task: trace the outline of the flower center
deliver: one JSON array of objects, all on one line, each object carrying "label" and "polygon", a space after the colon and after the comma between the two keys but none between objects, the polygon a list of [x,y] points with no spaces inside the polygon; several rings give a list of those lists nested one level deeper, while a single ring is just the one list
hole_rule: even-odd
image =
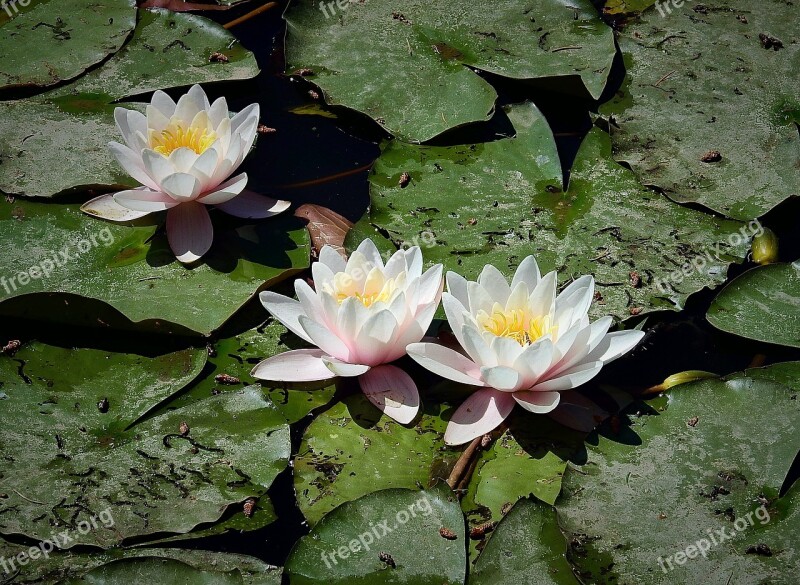
[{"label": "flower center", "polygon": [[516,341],[521,345],[526,346],[532,344],[538,339],[550,333],[555,334],[557,327],[551,323],[551,319],[549,315],[541,317],[532,317],[523,309],[505,310],[498,304],[494,305],[491,314],[481,310],[477,316],[477,322],[486,331],[498,337],[507,337]]},{"label": "flower center", "polygon": [[364,306],[369,307],[378,302],[388,303],[397,289],[397,283],[395,279],[388,279],[384,281],[382,285],[374,286],[378,283],[368,281],[364,286],[364,290],[359,290],[355,281],[351,276],[341,271],[334,276],[333,285],[325,284],[324,289],[335,298],[340,305],[348,298],[353,297],[358,299]]},{"label": "flower center", "polygon": [[206,128],[190,126],[184,129],[180,124],[173,123],[166,129],[160,132],[151,131],[150,140],[151,148],[155,151],[165,156],[169,156],[176,150],[183,147],[191,149],[197,154],[201,154],[209,148],[215,141],[217,137],[215,132],[210,131]]}]

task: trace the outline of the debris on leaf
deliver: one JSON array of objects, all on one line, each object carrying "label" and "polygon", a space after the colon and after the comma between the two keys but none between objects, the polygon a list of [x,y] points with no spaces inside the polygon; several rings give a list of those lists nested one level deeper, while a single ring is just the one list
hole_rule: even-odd
[{"label": "debris on leaf", "polygon": [[702,156],[700,160],[706,163],[714,163],[718,162],[722,160],[722,156],[720,152],[716,150],[711,150],[706,153]]},{"label": "debris on leaf", "polygon": [[445,527],[441,527],[439,531],[440,535],[444,538],[448,540],[455,540],[457,539],[457,535],[451,530],[450,529]]},{"label": "debris on leaf", "polygon": [[394,569],[396,568],[396,564],[392,556],[388,553],[384,552],[379,552],[379,559],[387,565]]},{"label": "debris on leaf", "polygon": [[222,373],[215,376],[215,382],[219,384],[228,385],[236,385],[241,383],[240,379],[236,377],[230,375],[226,373]]}]

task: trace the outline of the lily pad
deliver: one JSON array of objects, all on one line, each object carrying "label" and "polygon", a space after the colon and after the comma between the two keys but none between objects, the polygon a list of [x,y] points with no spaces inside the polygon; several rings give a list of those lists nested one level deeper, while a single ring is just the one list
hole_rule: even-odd
[{"label": "lily pad", "polygon": [[619,40],[628,74],[623,87],[612,101],[601,108],[613,136],[615,158],[630,165],[644,183],[658,187],[675,201],[697,203],[732,218],[748,220],[762,215],[792,195],[800,195],[799,155],[800,87],[796,73],[800,60],[800,45],[797,41],[796,9],[779,0],[754,3],[746,0],[726,0],[710,6],[687,2],[679,8],[672,2],[658,3],[621,32]]},{"label": "lily pad", "polygon": [[473,69],[519,80],[543,80],[551,85],[573,80],[597,100],[605,87],[616,51],[612,30],[601,20],[589,0],[544,0],[533,5],[526,0],[496,0],[489,11],[481,3],[454,3],[448,0],[409,1],[400,6],[379,2],[359,2],[352,0],[336,3],[292,2],[285,16],[288,24],[287,43],[288,70],[310,69],[315,73],[309,79],[323,90],[327,103],[356,109],[378,121],[390,132],[409,142],[427,141],[446,131],[468,123],[489,120],[498,94]]},{"label": "lily pad", "polygon": [[376,492],[341,506],[329,514],[305,537],[293,549],[285,569],[290,585],[302,585],[319,583],[357,585],[384,583],[424,585],[461,585],[465,580],[466,558],[464,522],[456,497],[445,486],[434,490],[422,491],[395,489]]},{"label": "lily pad", "polygon": [[[594,274],[599,295],[590,312],[596,316],[610,314],[620,319],[662,309],[680,310],[691,293],[724,283],[728,265],[747,256],[749,227],[677,205],[665,197],[642,188],[633,173],[611,160],[610,137],[596,128],[589,133],[577,154],[568,188],[563,187],[561,165],[552,133],[540,111],[531,103],[509,107],[507,114],[515,129],[516,136],[480,144],[446,147],[408,145],[395,141],[386,143],[370,178],[372,203],[369,221],[396,242],[436,242],[424,248],[425,259],[474,279],[488,263],[510,274],[527,255],[535,255],[543,271],[558,269],[562,283],[584,274]],[[411,176],[405,187],[399,183],[404,171]]]},{"label": "lily pad", "polygon": [[[143,110],[144,105],[115,102],[123,98],[160,89],[254,77],[259,71],[253,55],[241,47],[232,35],[213,22],[198,16],[172,13],[164,10],[141,11],[140,23],[130,43],[100,67],[71,84],[33,98],[0,103],[0,192],[34,197],[50,197],[69,190],[96,188],[108,189],[135,186],[135,182],[123,172],[108,150],[107,142],[121,140],[113,118],[114,107],[119,106]],[[214,52],[224,53],[229,59],[229,63],[210,63],[209,56]]]},{"label": "lily pad", "polygon": [[[145,397],[152,396],[153,406],[197,375],[197,366],[186,372],[198,352],[148,360],[135,356],[113,355],[101,361],[92,350],[73,350],[76,358],[63,363],[64,351],[37,345],[14,358],[0,358],[0,373],[7,398],[0,403],[5,426],[0,431],[0,457],[4,462],[0,480],[0,534],[23,535],[39,540],[58,539],[57,546],[63,550],[82,543],[108,547],[133,538],[162,533],[185,533],[200,524],[218,521],[228,506],[263,494],[287,464],[290,452],[289,430],[282,416],[257,388],[219,396],[137,423]],[[180,375],[173,381],[172,372]]]},{"label": "lily pad", "polygon": [[579,468],[568,470],[564,483],[564,496],[557,506],[560,523],[571,542],[571,557],[581,575],[593,583],[649,583],[655,585],[682,582],[717,584],[794,583],[800,566],[800,555],[797,548],[797,488],[786,497],[779,497],[788,472],[800,449],[800,431],[796,424],[800,406],[795,397],[800,386],[800,363],[792,362],[749,371],[724,378],[681,385],[665,396],[630,409],[630,421],[597,437],[597,441],[589,446],[588,462]]},{"label": "lily pad", "polygon": [[126,41],[136,25],[136,0],[101,0],[91,3],[80,0],[36,1],[28,7],[29,2],[10,1],[3,4],[5,15],[14,15],[0,25],[0,53],[3,57],[0,67],[0,90],[30,87],[47,87],[74,78],[119,50]]},{"label": "lily pad", "polygon": [[[56,294],[70,304],[70,295],[77,295],[107,304],[131,321],[126,327],[173,332],[208,334],[217,329],[259,291],[308,267],[310,251],[307,232],[298,219],[280,217],[245,225],[219,214],[215,218],[215,245],[199,266],[188,268],[177,262],[169,248],[165,233],[156,225],[139,222],[135,225],[105,223],[81,213],[77,205],[57,205],[17,200],[14,204],[0,203],[0,225],[7,241],[2,254],[6,277],[0,280],[0,312],[20,317],[31,316],[41,317],[42,309],[31,303],[34,295],[47,292],[50,299]],[[95,313],[65,310],[63,303],[49,307],[50,317],[62,322],[88,321],[95,325]]]},{"label": "lily pad", "polygon": [[517,585],[523,583],[535,583],[539,585],[579,585],[565,556],[567,546],[563,535],[560,531],[555,512],[552,508],[532,499],[524,499],[517,502],[500,524],[479,557],[467,581],[467,585]]},{"label": "lily pad", "polygon": [[714,301],[708,311],[707,318],[710,323],[719,329],[746,338],[764,342],[800,348],[800,260],[792,264],[777,264],[754,268],[740,276],[723,289]]}]

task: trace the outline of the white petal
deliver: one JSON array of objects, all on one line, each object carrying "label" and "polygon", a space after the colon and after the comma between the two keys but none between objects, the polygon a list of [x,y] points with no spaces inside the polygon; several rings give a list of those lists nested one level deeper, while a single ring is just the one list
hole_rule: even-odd
[{"label": "white petal", "polygon": [[320,250],[319,261],[329,267],[333,273],[344,272],[346,265],[346,261],[340,252],[336,248],[326,245]]},{"label": "white petal", "polygon": [[540,316],[552,315],[554,310],[557,286],[557,276],[555,270],[544,276],[539,282],[531,293],[529,303],[532,314]]},{"label": "white petal", "polygon": [[350,352],[346,344],[333,332],[322,324],[315,321],[304,315],[300,315],[299,320],[301,326],[311,339],[313,343],[332,357],[345,361],[349,361]]},{"label": "white petal", "polygon": [[379,365],[388,361],[390,346],[398,331],[398,324],[392,312],[388,310],[383,310],[371,316],[366,322],[358,333],[356,339],[356,349],[357,361],[373,366]]},{"label": "white petal", "polygon": [[494,303],[494,300],[482,286],[476,282],[468,282],[467,286],[469,303],[468,309],[471,314],[475,315],[482,310],[490,314]]},{"label": "white petal", "polygon": [[[188,93],[184,94],[179,99],[173,116],[188,125],[193,120],[197,113],[205,108],[203,99],[198,95],[197,91],[193,91],[197,86],[193,86]],[[200,90],[204,98],[205,94]]]},{"label": "white petal", "polygon": [[170,118],[172,117],[175,111],[176,105],[170,96],[161,90],[157,90],[153,95],[150,103],[157,108],[165,117]]},{"label": "white petal", "polygon": [[425,272],[419,279],[418,303],[423,304],[427,304],[436,300],[437,302],[441,297],[444,284],[442,275],[443,267],[441,264],[436,264]]},{"label": "white petal", "polygon": [[286,352],[269,358],[259,363],[251,372],[251,376],[257,379],[280,382],[303,382],[327,380],[333,378],[334,374],[328,369],[322,359],[325,353],[318,349],[302,349]]},{"label": "white petal", "polygon": [[366,373],[370,370],[370,366],[358,364],[351,364],[330,356],[325,356],[322,359],[328,369],[337,376],[344,377],[355,377]]},{"label": "white petal", "polygon": [[560,401],[561,397],[559,392],[537,391],[520,391],[513,394],[514,400],[523,408],[533,413],[544,414],[551,412],[556,409]]},{"label": "white petal", "polygon": [[533,387],[543,374],[549,370],[551,366],[553,357],[553,344],[550,339],[544,338],[535,343],[526,347],[520,355],[514,362],[513,367],[522,374],[523,379],[521,387],[524,389]]},{"label": "white petal", "polygon": [[477,365],[482,366],[493,367],[498,365],[496,354],[470,322],[462,325],[460,339],[464,339],[462,346],[469,356]]},{"label": "white petal", "polygon": [[560,373],[558,377],[541,382],[535,386],[534,391],[557,391],[570,390],[579,386],[589,381],[593,378],[601,371],[603,364],[600,360],[579,365]]},{"label": "white petal", "polygon": [[217,205],[225,203],[237,197],[244,189],[248,181],[248,177],[245,172],[232,178],[220,185],[212,192],[199,198],[199,202],[208,205]]},{"label": "white petal", "polygon": [[324,317],[324,312],[321,301],[314,290],[309,286],[305,280],[299,278],[294,281],[295,292],[302,307],[304,314],[317,320],[321,317]]},{"label": "white petal", "polygon": [[487,388],[474,392],[454,413],[447,427],[444,438],[447,445],[458,445],[463,444],[490,432],[499,426],[510,414],[516,404],[512,393],[503,392]]},{"label": "white petal", "polygon": [[442,304],[449,324],[453,333],[462,347],[466,347],[462,329],[465,323],[464,315],[467,311],[466,307],[453,295],[448,292],[442,295]]},{"label": "white petal", "polygon": [[316,290],[322,290],[324,284],[331,284],[334,278],[334,274],[328,266],[320,262],[313,262],[311,268],[313,281],[314,281]]},{"label": "white petal", "polygon": [[359,377],[359,383],[365,395],[378,409],[391,418],[402,424],[408,424],[413,421],[419,411],[420,403],[419,393],[416,385],[408,374],[395,366],[389,365],[381,365],[370,370]]},{"label": "white petal", "polygon": [[269,313],[279,321],[288,329],[296,335],[307,342],[312,343],[311,339],[299,323],[299,317],[306,314],[300,302],[272,291],[265,291],[260,294],[259,298],[262,304]]},{"label": "white petal", "polygon": [[423,260],[421,249],[417,246],[413,246],[406,251],[405,260],[406,258],[408,276],[412,279],[416,278],[422,274]]},{"label": "white petal", "polygon": [[229,111],[227,102],[224,97],[220,97],[213,103],[209,109],[209,117],[214,130],[216,131],[220,123],[224,120],[229,118]]},{"label": "white petal", "polygon": [[477,365],[458,352],[437,344],[429,343],[412,343],[405,348],[409,356],[426,369],[440,376],[460,383],[478,386],[485,386],[484,382],[480,378],[480,371]]},{"label": "white petal", "polygon": [[487,337],[494,337],[491,341],[490,348],[495,354],[498,364],[510,367],[513,367],[514,362],[517,360],[524,350],[524,347],[519,343],[511,338],[492,336],[488,333]]},{"label": "white petal", "polygon": [[517,283],[503,305],[507,311],[523,309],[527,310],[529,301],[530,291],[526,283]]},{"label": "white petal", "polygon": [[487,264],[482,271],[478,279],[478,281],[483,287],[494,301],[499,303],[504,306],[511,293],[511,289],[506,279],[498,269],[492,265]]},{"label": "white petal", "polygon": [[248,124],[252,124],[254,121],[257,122],[260,116],[260,105],[256,103],[248,106],[236,114],[231,120],[231,131],[235,134],[240,132],[240,128]]},{"label": "white petal", "polygon": [[142,153],[142,159],[145,170],[159,186],[165,178],[177,172],[174,165],[164,156],[150,149],[145,149]]},{"label": "white petal", "polygon": [[170,209],[176,207],[179,203],[164,193],[153,191],[146,189],[135,189],[131,190],[127,190],[116,193],[113,196],[116,203],[131,210],[142,212],[146,214]]},{"label": "white petal", "polygon": [[382,274],[384,266],[383,260],[377,248],[371,239],[366,239],[361,242],[356,251],[364,255],[367,261],[372,267],[379,268]]},{"label": "white petal", "polygon": [[447,286],[447,292],[457,299],[466,309],[469,307],[468,286],[468,281],[460,275],[454,272],[448,272],[446,276]]},{"label": "white petal", "polygon": [[136,153],[126,146],[115,142],[110,142],[108,146],[114,156],[119,163],[132,178],[149,188],[156,191],[160,191],[159,186],[146,171],[140,154]]},{"label": "white petal", "polygon": [[147,125],[147,129],[159,134],[169,126],[170,122],[170,118],[166,116],[154,105],[147,105],[145,110]]},{"label": "white petal", "polygon": [[641,331],[633,330],[627,331],[618,331],[607,334],[597,346],[585,359],[588,360],[598,360],[605,364],[612,362],[631,350],[641,341],[645,334]]},{"label": "white petal", "polygon": [[170,154],[168,158],[177,172],[184,173],[188,173],[199,158],[199,155],[194,150],[187,147],[181,147],[176,149]]},{"label": "white petal", "polygon": [[208,192],[212,185],[211,179],[218,164],[220,159],[219,153],[216,147],[212,146],[204,151],[194,162],[191,167],[187,171],[200,180],[202,186],[201,192]]},{"label": "white petal", "polygon": [[522,376],[515,369],[505,366],[497,366],[493,367],[481,367],[481,371],[482,377],[488,387],[494,388],[498,390],[507,391],[513,391],[518,390],[522,381]]},{"label": "white petal", "polygon": [[186,202],[194,200],[200,193],[201,184],[197,178],[187,173],[175,173],[165,178],[160,184],[163,191],[177,200]]},{"label": "white petal", "polygon": [[85,203],[81,207],[81,211],[89,215],[110,221],[121,222],[131,221],[148,215],[150,211],[136,211],[115,202],[113,194],[107,194],[95,198]]},{"label": "white petal", "polygon": [[197,261],[210,249],[213,242],[213,226],[205,206],[192,202],[187,202],[176,206],[168,211],[166,226],[169,244],[177,259],[183,263],[191,263]]},{"label": "white petal", "polygon": [[539,268],[534,256],[527,256],[518,267],[511,284],[512,289],[520,283],[525,283],[530,291],[534,290],[541,277]]}]

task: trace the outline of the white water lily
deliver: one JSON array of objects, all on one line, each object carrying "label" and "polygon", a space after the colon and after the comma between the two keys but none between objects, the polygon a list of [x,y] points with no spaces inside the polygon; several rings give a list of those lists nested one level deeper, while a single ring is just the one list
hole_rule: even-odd
[{"label": "white water lily", "polygon": [[443,294],[443,305],[453,332],[467,355],[434,343],[414,343],[407,348],[408,355],[428,370],[453,381],[480,387],[453,414],[446,431],[445,442],[451,445],[463,444],[491,431],[501,424],[517,404],[532,413],[549,413],[559,405],[561,391],[572,390],[594,378],[604,365],[625,354],[638,344],[644,334],[639,331],[623,331],[608,333],[613,318],[607,316],[590,324],[588,313],[594,294],[594,279],[590,275],[578,278],[557,295],[557,275],[553,271],[542,277],[534,257],[529,255],[520,265],[510,285],[496,267],[487,264],[477,282],[470,282],[455,273],[447,274],[448,292]]},{"label": "white water lily", "polygon": [[316,291],[301,279],[295,281],[296,300],[268,291],[260,295],[261,302],[270,313],[291,331],[318,348],[294,350],[269,358],[257,365],[251,374],[256,378],[273,381],[298,382],[326,380],[335,377],[358,377],[361,389],[369,400],[384,413],[403,424],[411,422],[418,412],[420,401],[416,385],[405,372],[389,363],[405,355],[407,346],[422,339],[432,320],[441,298],[443,288],[442,265],[435,265],[424,273],[421,250],[416,247],[394,253],[385,264],[373,242],[366,239],[347,261],[329,245],[322,248],[319,261],[311,266]]},{"label": "white water lily", "polygon": [[127,221],[160,211],[167,211],[167,233],[170,246],[179,261],[189,263],[199,260],[210,248],[213,240],[213,228],[206,206],[212,205],[236,217],[259,219],[278,214],[289,207],[289,203],[258,195],[244,190],[248,180],[246,172],[229,178],[238,169],[254,143],[259,122],[259,104],[252,104],[231,118],[225,98],[219,98],[212,105],[200,86],[195,85],[175,103],[164,91],[156,91],[144,114],[134,110],[115,108],[115,120],[126,144],[111,142],[109,148],[119,163],[142,187],[99,197],[81,207],[86,213],[114,221]]}]

